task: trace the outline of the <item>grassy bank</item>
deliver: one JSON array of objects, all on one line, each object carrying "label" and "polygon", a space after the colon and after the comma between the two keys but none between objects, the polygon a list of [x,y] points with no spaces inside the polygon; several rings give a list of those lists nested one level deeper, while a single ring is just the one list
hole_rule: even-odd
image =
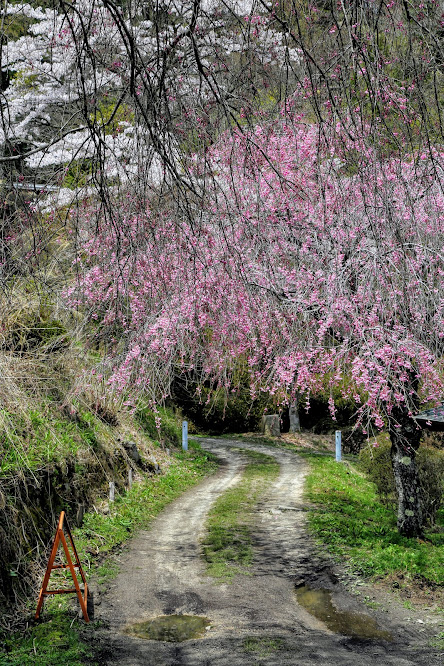
[{"label": "grassy bank", "polygon": [[426,531],[425,540],[411,539],[399,535],[396,526],[396,517],[393,511],[383,506],[377,497],[374,485],[360,472],[358,463],[337,464],[332,458],[323,455],[305,454],[306,459],[310,462],[311,470],[307,479],[306,497],[315,506],[309,515],[309,524],[316,539],[334,555],[348,563],[356,573],[369,577],[394,578],[419,582],[433,588],[444,584],[444,511],[439,514],[436,527]]},{"label": "grassy bank", "polygon": [[[98,407],[94,413],[73,404],[63,406],[53,400],[36,400],[33,411],[0,412],[0,627],[7,623],[6,616],[13,615],[39,583],[40,569],[45,566],[45,547],[53,537],[53,525],[62,510],[66,511],[72,527],[80,525],[84,510],[98,506],[99,515],[105,506],[110,481],[114,481],[117,494],[126,492],[130,467],[135,476],[155,471],[156,461],[165,472],[173,460],[166,452],[166,447],[174,448],[180,439],[181,425],[178,416],[171,410],[162,410],[166,425],[148,433],[136,415]],[[132,520],[126,518],[120,528],[124,531]],[[90,549],[105,545],[103,539],[101,544],[92,544]],[[101,534],[100,526],[92,526],[96,533]],[[145,408],[144,413],[147,420],[151,415]],[[3,427],[6,418],[9,428]],[[134,460],[136,449],[139,459]],[[100,520],[96,514],[92,521]]]},{"label": "grassy bank", "polygon": [[[100,585],[117,573],[117,567],[110,554],[121,546],[135,531],[147,528],[154,517],[170,502],[216,469],[217,465],[213,457],[196,445],[192,445],[188,453],[174,453],[174,461],[164,475],[148,478],[133,486],[131,490],[117,497],[108,514],[92,513],[86,514],[81,528],[74,530],[74,536],[81,560],[87,571],[87,577]],[[46,600],[39,624],[13,634],[4,631],[0,638],[0,665],[5,666],[79,666],[83,664],[98,664],[93,650],[95,622],[86,625],[78,617],[77,608],[64,596]],[[35,602],[30,605],[30,612],[35,611]]]},{"label": "grassy bank", "polygon": [[0,478],[10,473],[14,474],[19,470],[35,470],[46,464],[61,461],[78,453],[79,449],[95,449],[102,443],[111,439],[112,429],[101,421],[96,415],[86,410],[73,412],[75,418],[64,415],[57,403],[47,400],[38,404],[32,409],[14,414],[0,409],[0,424],[1,428],[0,441]]},{"label": "grassy bank", "polygon": [[225,491],[212,506],[207,519],[205,541],[203,545],[203,555],[208,564],[207,571],[209,575],[226,581],[231,579],[236,573],[245,572],[245,568],[251,563],[253,555],[252,541],[253,513],[256,504],[279,473],[279,464],[270,456],[252,451],[241,450],[249,458],[241,480],[236,486]]}]

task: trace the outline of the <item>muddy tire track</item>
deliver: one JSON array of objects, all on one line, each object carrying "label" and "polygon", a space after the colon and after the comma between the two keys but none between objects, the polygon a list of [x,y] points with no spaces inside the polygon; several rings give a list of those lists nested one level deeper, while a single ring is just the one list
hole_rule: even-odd
[{"label": "muddy tire track", "polygon": [[[303,580],[332,589],[337,604],[350,610],[363,610],[359,603],[344,590],[333,572],[330,562],[316,551],[306,533],[306,515],[302,494],[306,465],[300,457],[288,451],[238,441],[207,438],[201,441],[203,447],[217,455],[222,463],[219,472],[186,493],[167,508],[154,522],[149,531],[141,532],[120,556],[121,570],[96,609],[96,619],[102,620],[104,628],[96,633],[102,649],[101,664],[127,666],[235,666],[246,664],[318,666],[320,660],[330,665],[366,666],[378,662],[392,666],[437,666],[442,663],[439,654],[388,616],[369,611],[394,637],[393,642],[360,640],[334,634],[296,602],[295,585]],[[205,565],[200,556],[200,541],[207,512],[217,497],[240,479],[245,461],[241,448],[248,448],[274,456],[280,464],[280,475],[257,508],[257,528],[254,538],[255,558],[249,574],[236,576],[232,584],[217,584],[205,574]],[[212,624],[203,639],[174,643],[152,641],[131,637],[124,631],[131,623],[169,614],[205,615]],[[272,649],[259,649],[263,639],[269,639]]]}]

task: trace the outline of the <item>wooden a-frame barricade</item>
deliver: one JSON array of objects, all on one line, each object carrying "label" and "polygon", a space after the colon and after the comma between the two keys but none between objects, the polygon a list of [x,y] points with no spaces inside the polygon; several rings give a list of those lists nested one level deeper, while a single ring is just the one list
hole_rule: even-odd
[{"label": "wooden a-frame barricade", "polygon": [[[82,610],[85,621],[89,623],[89,619],[87,610],[88,588],[85,575],[83,571],[66,516],[64,511],[61,511],[60,517],[46,571],[39,597],[35,617],[36,621],[39,617],[45,597],[51,595],[76,593]],[[74,588],[50,590],[47,589],[52,571],[56,569],[69,569],[74,583]],[[61,542],[62,543],[66,558],[68,564],[61,564],[53,565]],[[84,586],[84,592],[82,593],[76,574],[75,569],[78,569]],[[74,564],[70,553],[67,541],[64,530],[65,530],[74,554]]]}]

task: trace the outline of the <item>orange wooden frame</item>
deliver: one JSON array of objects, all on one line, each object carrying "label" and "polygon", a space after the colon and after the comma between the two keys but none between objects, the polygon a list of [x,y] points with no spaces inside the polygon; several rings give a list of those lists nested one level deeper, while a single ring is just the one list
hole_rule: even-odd
[{"label": "orange wooden frame", "polygon": [[[85,622],[89,622],[87,608],[88,588],[85,575],[80,562],[66,516],[64,511],[62,511],[60,517],[48,563],[41,590],[40,591],[35,617],[36,621],[39,617],[45,597],[51,595],[72,593],[76,593],[84,616]],[[47,590],[51,574],[54,569],[69,569],[74,583],[74,588],[67,589]],[[66,558],[67,564],[54,565],[55,560],[60,543],[62,543]],[[76,567],[79,571],[84,587],[84,592],[82,593],[75,571]],[[72,548],[75,562],[72,561],[64,531],[64,527]]]}]

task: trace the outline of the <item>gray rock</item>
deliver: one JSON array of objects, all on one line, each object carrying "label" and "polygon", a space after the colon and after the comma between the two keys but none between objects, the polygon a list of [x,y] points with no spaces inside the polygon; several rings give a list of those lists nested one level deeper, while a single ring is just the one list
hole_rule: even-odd
[{"label": "gray rock", "polygon": [[289,409],[289,417],[290,423],[289,432],[291,433],[300,432],[301,429],[300,424],[298,412],[298,404],[296,400],[295,402],[291,403]]},{"label": "gray rock", "polygon": [[129,458],[133,460],[136,464],[140,462],[140,456],[136,443],[132,441],[122,441],[122,446],[124,447],[127,454]]},{"label": "gray rock", "polygon": [[160,469],[159,465],[154,457],[155,456],[151,456],[151,461],[154,466],[154,470],[156,474],[158,474],[160,473]]},{"label": "gray rock", "polygon": [[261,420],[261,432],[266,435],[273,437],[280,437],[280,419],[278,414],[274,414],[272,415],[264,415]]}]

